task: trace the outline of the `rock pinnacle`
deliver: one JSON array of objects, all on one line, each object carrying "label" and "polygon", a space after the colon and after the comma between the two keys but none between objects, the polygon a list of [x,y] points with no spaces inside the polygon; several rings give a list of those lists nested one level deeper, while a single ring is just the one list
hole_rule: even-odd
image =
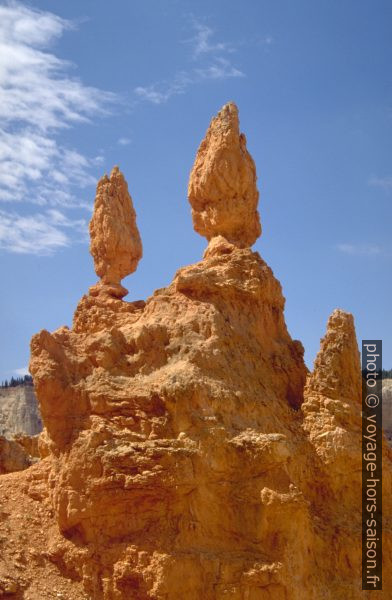
[{"label": "rock pinnacle", "polygon": [[212,120],[205,137],[199,147],[189,181],[188,196],[192,209],[194,229],[209,240],[218,235],[222,236],[235,245],[242,248],[251,246],[261,234],[260,218],[257,209],[259,195],[256,184],[256,171],[254,162],[246,147],[246,136],[239,131],[238,108],[231,102],[224,106]]},{"label": "rock pinnacle", "polygon": [[117,165],[112,171],[109,178],[106,174],[98,181],[93,215],[89,225],[91,239],[90,250],[94,260],[96,274],[101,278],[100,286],[106,286],[118,291],[113,295],[119,296],[125,295],[126,291],[121,285],[121,279],[135,271],[142,256],[142,244],[136,222],[136,215],[126,181]]}]

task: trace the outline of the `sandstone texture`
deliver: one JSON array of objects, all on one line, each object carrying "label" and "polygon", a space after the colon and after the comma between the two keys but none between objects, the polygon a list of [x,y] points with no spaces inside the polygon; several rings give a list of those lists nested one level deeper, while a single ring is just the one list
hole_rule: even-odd
[{"label": "sandstone texture", "polygon": [[29,467],[33,462],[31,456],[22,445],[13,440],[10,440],[0,435],[0,474],[23,470]]},{"label": "sandstone texture", "polygon": [[30,457],[35,458],[40,458],[40,448],[39,450],[40,442],[40,435],[30,436],[23,434],[18,434],[13,437],[13,441],[14,441],[20,445]]},{"label": "sandstone texture", "polygon": [[136,222],[136,215],[126,182],[118,167],[114,167],[109,178],[106,174],[98,181],[93,216],[90,223],[90,233],[91,241],[90,250],[94,259],[95,271],[101,279],[101,284],[114,295],[122,296],[127,293],[121,285],[121,280],[126,276],[136,270],[138,263],[142,256],[142,244]]},{"label": "sandstone texture", "polygon": [[0,388],[0,435],[11,438],[16,434],[25,434],[29,436],[33,436],[39,434],[42,430],[43,425],[39,411],[37,399],[32,385],[19,385],[14,387]]},{"label": "sandstone texture", "polygon": [[87,600],[88,596],[82,591],[82,584],[71,571],[65,571],[62,563],[56,563],[56,545],[63,545],[64,541],[53,518],[53,511],[47,499],[48,461],[41,462],[20,473],[12,473],[0,476],[0,598],[6,600]]},{"label": "sandstone texture", "polygon": [[[101,600],[357,600],[381,597],[382,593],[361,591],[360,365],[352,315],[338,309],[331,315],[312,374],[304,364],[302,343],[291,338],[285,324],[283,291],[269,266],[249,247],[259,234],[254,166],[238,133],[237,108],[230,103],[218,114],[198,152],[190,186],[195,228],[210,240],[201,262],[179,269],[170,284],[144,301],[124,302],[115,292],[130,264],[124,257],[123,268],[103,250],[93,252],[106,293],[92,289],[77,306],[72,328],[62,327],[52,333],[43,330],[31,340],[31,369],[45,426],[39,442],[42,461],[26,471],[0,477],[0,510],[5,516],[0,526],[15,542],[3,538],[3,557],[0,561],[0,584],[14,586],[13,597],[34,600],[56,597]],[[392,451],[384,444],[384,589],[392,590]],[[135,258],[135,241],[124,241],[112,216],[105,227],[104,248],[112,248],[112,237]],[[22,553],[15,567],[15,547]],[[30,523],[25,514],[35,515]]]},{"label": "sandstone texture", "polygon": [[[366,598],[366,592],[355,591],[353,578],[361,574],[361,483],[362,475],[361,460],[362,448],[361,425],[361,367],[352,315],[341,310],[334,310],[328,321],[326,334],[321,341],[321,347],[314,364],[314,370],[308,377],[304,392],[304,400],[301,409],[305,417],[303,427],[308,434],[316,466],[307,484],[311,489],[309,495],[313,495],[314,508],[321,527],[316,542],[318,549],[316,557],[319,573],[323,573],[328,561],[328,553],[334,553],[331,561],[336,567],[336,576],[331,575],[328,590],[332,597]],[[383,544],[384,589],[388,592],[382,597],[389,597],[392,585],[389,573],[392,557],[391,517],[392,513],[392,452],[384,438],[383,447]],[[372,597],[383,592],[369,592]]]},{"label": "sandstone texture", "polygon": [[228,241],[240,247],[250,247],[262,233],[257,207],[259,195],[256,185],[256,170],[254,162],[247,149],[245,135],[239,131],[238,109],[232,102],[225,105],[211,123],[206,135],[199,148],[189,181],[188,194],[195,230],[209,240],[218,235],[225,237]]}]

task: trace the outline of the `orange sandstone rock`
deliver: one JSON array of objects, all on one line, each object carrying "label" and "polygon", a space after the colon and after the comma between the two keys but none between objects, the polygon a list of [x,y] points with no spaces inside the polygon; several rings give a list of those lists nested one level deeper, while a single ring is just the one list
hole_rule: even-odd
[{"label": "orange sandstone rock", "polygon": [[[85,597],[97,600],[338,600],[370,600],[370,594],[361,590],[360,563],[361,520],[360,503],[360,370],[352,316],[339,310],[332,315],[312,375],[305,369],[302,344],[289,336],[284,318],[284,299],[279,281],[259,255],[247,247],[255,238],[255,220],[244,221],[244,203],[234,201],[235,195],[226,204],[231,216],[217,210],[218,219],[211,224],[212,205],[205,213],[211,239],[201,262],[179,269],[169,287],[156,291],[146,302],[124,302],[110,292],[85,295],[77,307],[72,329],[63,327],[52,333],[43,330],[31,340],[31,368],[46,430],[40,437],[41,464],[22,473],[3,476],[4,498],[16,488],[25,506],[32,507],[29,493],[46,507],[36,523],[26,524],[38,564],[10,572],[17,589],[31,588],[39,599],[53,597],[42,585],[42,573],[48,573],[54,582],[62,581],[65,598],[79,598],[83,587]],[[391,450],[384,448],[384,586],[392,589]],[[225,130],[231,137],[236,111],[231,104],[212,126],[211,140]],[[6,524],[10,532],[17,530],[17,518],[0,493],[0,510],[9,515]],[[221,147],[208,144],[209,160],[222,175]],[[106,239],[115,239],[117,228],[110,232],[110,218]],[[120,268],[108,284],[119,285]],[[246,187],[241,199],[249,199],[251,187]],[[228,189],[239,189],[234,177]],[[233,163],[248,169],[237,156]]]},{"label": "orange sandstone rock", "polygon": [[315,360],[313,374],[308,378],[307,395],[320,394],[336,400],[351,399],[358,405],[361,401],[361,376],[360,357],[355,332],[353,315],[337,308],[329,318],[325,337],[321,341],[320,351]]},{"label": "orange sandstone rock", "polygon": [[30,455],[21,444],[14,440],[7,439],[3,436],[0,436],[0,474],[8,473],[25,469],[32,464],[31,456]]},{"label": "orange sandstone rock", "polygon": [[246,136],[239,131],[238,109],[233,102],[226,104],[212,121],[204,139],[200,145],[190,177],[188,191],[189,201],[192,207],[194,229],[209,240],[215,236],[223,236],[230,242],[240,247],[252,246],[261,233],[260,219],[257,209],[259,195],[256,184],[256,170],[253,160],[246,147]]},{"label": "orange sandstone rock", "polygon": [[[351,314],[338,309],[333,312],[328,321],[327,330],[314,364],[314,370],[308,377],[304,392],[304,401],[301,407],[305,417],[302,428],[308,435],[310,446],[308,451],[314,462],[311,476],[304,477],[304,484],[308,490],[306,494],[311,503],[314,520],[317,548],[316,557],[319,577],[325,578],[324,590],[328,590],[329,597],[345,598],[378,597],[382,592],[361,592],[361,483],[362,477],[361,462],[362,448],[361,425],[361,376],[360,357],[357,344],[353,318]],[[383,445],[383,520],[384,590],[392,590],[392,581],[385,569],[392,567],[392,453],[385,439]]]},{"label": "orange sandstone rock", "polygon": [[126,293],[120,284],[122,278],[135,271],[138,263],[142,256],[142,244],[136,222],[136,216],[126,182],[118,167],[114,167],[109,178],[106,174],[98,182],[93,215],[90,224],[90,231],[91,241],[90,250],[93,257],[96,271],[107,291],[113,295],[122,296]]},{"label": "orange sandstone rock", "polygon": [[353,315],[338,309],[333,312],[328,321],[326,335],[321,341],[321,347],[314,364],[314,370],[308,377],[304,392],[304,402],[301,407],[305,416],[304,427],[320,461],[320,467],[324,472],[324,478],[330,479],[329,486],[340,506],[335,508],[340,511],[344,508],[355,505],[359,512],[361,500],[361,377],[360,358],[356,338]]},{"label": "orange sandstone rock", "polygon": [[[115,313],[108,298],[111,326],[87,320],[85,330],[59,330],[33,339],[31,366],[41,404],[51,452],[50,495],[58,524],[65,537],[75,542],[75,557],[67,553],[67,562],[80,573],[90,597],[110,599],[143,598],[222,598],[230,592],[257,594],[263,585],[281,595],[300,562],[283,558],[287,551],[300,556],[304,541],[296,535],[294,524],[302,521],[306,530],[310,527],[308,508],[299,488],[298,465],[289,466],[299,444],[292,431],[299,419],[292,407],[300,407],[306,373],[301,344],[290,339],[283,317],[284,301],[279,283],[257,253],[225,244],[224,252],[217,251],[197,264],[179,270],[170,286],[149,297],[143,310]],[[281,513],[285,506],[292,517],[275,524],[275,515]],[[276,533],[279,529],[280,543],[276,547]],[[62,418],[52,418],[61,409]],[[87,557],[92,551],[94,563]]]}]

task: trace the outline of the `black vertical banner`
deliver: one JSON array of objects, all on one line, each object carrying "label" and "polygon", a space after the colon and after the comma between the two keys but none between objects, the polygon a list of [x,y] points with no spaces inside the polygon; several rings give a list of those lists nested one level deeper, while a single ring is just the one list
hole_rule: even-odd
[{"label": "black vertical banner", "polygon": [[382,590],[382,340],[362,340],[362,347],[362,590]]}]

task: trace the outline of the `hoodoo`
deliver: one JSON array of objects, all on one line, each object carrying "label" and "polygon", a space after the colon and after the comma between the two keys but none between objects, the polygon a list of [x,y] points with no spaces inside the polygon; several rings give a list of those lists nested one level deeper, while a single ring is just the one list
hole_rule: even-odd
[{"label": "hoodoo", "polygon": [[[302,343],[292,339],[285,324],[283,291],[269,266],[250,247],[260,234],[255,167],[239,129],[237,108],[230,102],[215,117],[199,149],[188,187],[195,229],[210,241],[201,261],[178,269],[172,282],[143,302],[124,302],[121,278],[134,270],[141,255],[141,244],[125,181],[117,169],[99,182],[91,228],[91,248],[100,282],[78,302],[72,328],[62,327],[52,333],[43,330],[31,340],[31,367],[45,427],[40,442],[42,461],[24,472],[1,476],[0,510],[7,528],[0,564],[0,590],[26,591],[26,598],[45,600],[55,590],[73,600],[352,600],[371,598],[361,590],[360,371],[353,318],[342,310],[333,313],[312,374],[305,368]],[[384,446],[384,589],[392,589],[392,455]],[[10,498],[16,495],[19,501],[14,507]]]},{"label": "hoodoo", "polygon": [[193,224],[196,231],[209,240],[216,236],[222,236],[238,247],[250,247],[261,234],[261,225],[257,209],[259,194],[256,184],[256,169],[253,159],[247,150],[245,135],[239,131],[238,109],[234,102],[226,104],[212,121],[204,139],[200,145],[190,177],[188,191],[189,201],[192,207]]},{"label": "hoodoo", "polygon": [[136,270],[138,263],[142,256],[142,244],[136,222],[136,215],[126,182],[118,167],[114,167],[109,178],[106,174],[98,181],[93,216],[90,223],[90,235],[91,239],[90,250],[94,260],[96,274],[101,278],[100,287],[107,292],[120,297],[124,296],[127,292],[121,285],[121,280]]}]

